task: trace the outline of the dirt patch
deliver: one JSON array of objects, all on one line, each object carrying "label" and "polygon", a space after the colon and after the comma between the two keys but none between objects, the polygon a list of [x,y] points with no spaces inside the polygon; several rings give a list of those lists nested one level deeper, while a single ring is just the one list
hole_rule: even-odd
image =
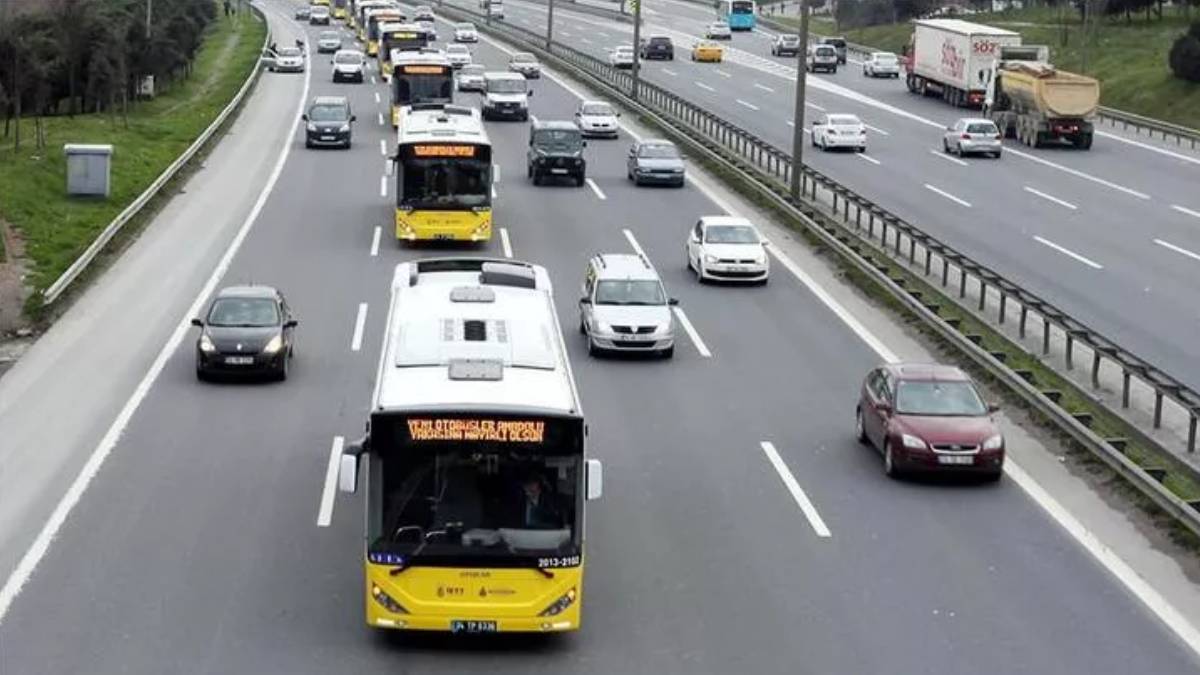
[{"label": "dirt patch", "polygon": [[30,291],[26,283],[28,262],[24,255],[24,242],[17,231],[5,221],[0,218],[0,235],[3,239],[6,254],[0,265],[0,337],[11,334],[19,330],[26,329],[30,326],[22,311],[24,303]]}]

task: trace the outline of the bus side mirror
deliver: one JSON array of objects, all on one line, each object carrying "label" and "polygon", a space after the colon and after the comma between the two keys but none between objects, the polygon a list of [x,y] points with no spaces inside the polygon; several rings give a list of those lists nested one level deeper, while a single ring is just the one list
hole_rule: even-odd
[{"label": "bus side mirror", "polygon": [[590,501],[598,499],[602,496],[603,488],[603,470],[600,460],[594,459],[587,459],[586,464],[586,498]]},{"label": "bus side mirror", "polygon": [[339,491],[343,493],[352,494],[356,493],[357,488],[358,456],[349,454],[342,454],[340,457],[338,480]]}]

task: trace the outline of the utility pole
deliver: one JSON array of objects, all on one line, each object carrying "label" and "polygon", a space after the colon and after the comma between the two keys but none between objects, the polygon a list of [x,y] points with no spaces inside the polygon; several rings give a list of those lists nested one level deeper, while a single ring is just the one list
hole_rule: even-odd
[{"label": "utility pole", "polygon": [[640,37],[641,15],[641,0],[629,0],[633,3],[634,11],[633,53],[632,76],[632,83],[631,96],[634,101],[638,100],[640,69]]},{"label": "utility pole", "polygon": [[146,15],[145,30],[147,41],[149,41],[151,36],[152,14],[152,6],[153,0],[146,0]]},{"label": "utility pole", "polygon": [[805,93],[807,54],[809,23],[809,11],[808,0],[801,0],[800,12],[799,41],[797,65],[797,78],[795,88],[795,101],[792,158],[792,168],[790,184],[791,197],[798,202],[801,196],[802,181],[801,183],[804,132],[805,104]]},{"label": "utility pole", "polygon": [[554,14],[554,0],[549,0],[548,7],[548,17],[547,28],[546,47],[547,51],[551,51],[552,45]]}]

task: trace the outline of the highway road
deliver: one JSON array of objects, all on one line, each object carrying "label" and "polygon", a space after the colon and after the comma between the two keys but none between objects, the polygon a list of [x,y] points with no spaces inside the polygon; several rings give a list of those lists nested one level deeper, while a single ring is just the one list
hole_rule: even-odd
[{"label": "highway road", "polygon": [[[496,217],[514,256],[548,266],[563,324],[573,327],[584,262],[592,252],[644,250],[694,327],[670,361],[591,359],[581,339],[568,340],[591,431],[592,452],[606,462],[606,495],[590,509],[584,630],[551,639],[466,640],[378,633],[363,626],[361,608],[361,501],[339,495],[328,528],[316,523],[331,442],[361,433],[381,339],[388,283],[395,263],[445,250],[399,247],[388,237],[393,190],[383,173],[392,130],[381,122],[383,85],[330,84],[328,62],[316,57],[308,76],[267,75],[276,108],[250,106],[244,114],[291,133],[287,154],[221,283],[257,281],[282,287],[301,319],[296,366],[286,384],[202,385],[193,377],[192,335],[166,351],[162,366],[113,438],[112,450],[16,597],[0,597],[0,673],[323,673],[340,672],[826,673],[1183,674],[1200,668],[1196,655],[1010,479],[993,486],[894,482],[883,477],[880,459],[852,439],[852,406],[862,374],[883,357],[787,266],[786,248],[779,245],[772,282],[764,287],[699,286],[684,269],[683,236],[699,216],[724,210],[695,183],[681,190],[636,188],[625,180],[623,156],[632,137],[588,144],[591,185],[533,187],[522,177],[527,124],[488,123],[501,172]],[[306,151],[296,119],[300,100],[334,92],[349,95],[358,117],[352,151]],[[531,111],[541,119],[568,119],[578,101],[576,91],[549,76],[535,83]],[[267,2],[280,45],[302,29],[312,41],[317,31],[290,21],[290,2]],[[170,334],[179,317],[166,313],[106,330]],[[269,138],[237,133],[223,144],[254,144],[268,157],[279,149]],[[474,58],[495,68],[507,61],[499,46],[481,42]],[[783,478],[792,478],[817,515],[804,513]],[[478,253],[507,255],[498,236]],[[179,261],[179,268],[212,269],[199,257]],[[178,292],[185,298],[203,288],[203,279]],[[211,183],[214,201],[229,186]],[[364,331],[354,328],[365,302]],[[228,178],[258,180],[258,172]]]},{"label": "highway road", "polygon": [[[869,126],[867,154],[829,153],[806,147],[805,162],[1049,300],[1096,330],[1194,387],[1200,387],[1200,342],[1191,337],[1200,329],[1200,305],[1193,300],[1200,288],[1200,154],[1104,129],[1089,153],[1060,148],[1029,149],[1009,141],[1003,160],[949,157],[941,152],[941,129],[971,111],[954,109],[939,100],[919,98],[907,92],[902,80],[863,78],[860,66],[853,61],[834,73],[809,76],[807,121],[824,112],[856,113]],[[734,34],[725,64],[690,63],[686,50],[714,17],[710,8],[688,2],[660,0],[646,4],[645,33],[672,36],[678,51],[674,62],[645,62],[643,76],[786,149],[791,150],[795,70],[788,59],[770,57],[770,31]],[[610,47],[632,42],[632,24],[572,11],[560,1],[556,10],[555,39],[602,59]],[[545,5],[513,0],[506,3],[508,23],[545,33]]]}]

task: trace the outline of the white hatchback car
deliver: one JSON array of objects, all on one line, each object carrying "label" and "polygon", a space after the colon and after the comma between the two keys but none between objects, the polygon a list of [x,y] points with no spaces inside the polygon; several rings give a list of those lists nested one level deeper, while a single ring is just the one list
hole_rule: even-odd
[{"label": "white hatchback car", "polygon": [[862,72],[865,77],[881,77],[898,78],[900,73],[900,67],[899,60],[896,54],[888,52],[874,52],[864,59],[862,66]]},{"label": "white hatchback car", "polygon": [[608,61],[609,65],[615,68],[632,68],[634,61],[634,52],[632,46],[618,46],[611,49],[608,54]]},{"label": "white hatchback car", "polygon": [[478,42],[478,35],[474,24],[468,23],[460,23],[454,25],[454,40],[457,42]]},{"label": "white hatchback car", "polygon": [[704,216],[698,221],[689,234],[687,242],[687,267],[695,273],[701,283],[711,280],[754,282],[764,284],[768,282],[770,265],[765,242],[754,225],[744,218],[727,216]]},{"label": "white hatchback car", "polygon": [[715,39],[732,40],[732,31],[728,23],[719,21],[707,25],[705,31],[705,39]]},{"label": "white hatchback car", "polygon": [[620,114],[608,102],[592,100],[581,102],[575,113],[575,122],[584,136],[599,136],[615,138],[619,136],[619,125],[618,118]]},{"label": "white hatchback car", "polygon": [[863,153],[866,149],[866,126],[857,116],[850,114],[823,114],[813,122],[811,133],[811,141],[812,145],[826,151],[831,149],[848,147]]},{"label": "white hatchback car", "polygon": [[458,69],[463,67],[472,63],[472,55],[469,49],[465,45],[459,44],[451,44],[446,47],[445,54],[446,58],[454,69]]}]

